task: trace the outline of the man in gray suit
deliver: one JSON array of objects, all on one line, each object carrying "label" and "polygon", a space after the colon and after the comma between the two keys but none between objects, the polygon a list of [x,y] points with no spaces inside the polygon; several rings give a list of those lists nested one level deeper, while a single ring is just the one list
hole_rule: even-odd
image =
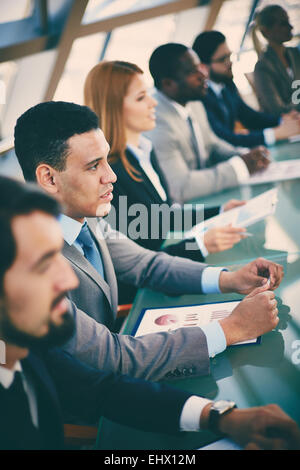
[{"label": "man in gray suit", "polygon": [[270,163],[267,157],[267,150],[263,147],[258,147],[247,153],[241,154],[235,147],[216,136],[210,127],[203,104],[199,101],[205,96],[207,87],[206,80],[206,70],[202,69],[197,53],[182,44],[168,43],[157,48],[150,58],[149,67],[156,89],[153,96],[157,101],[156,114],[156,127],[146,134],[152,142],[161,168],[167,181],[172,198],[180,203],[238,185],[248,179],[249,174],[265,167]]},{"label": "man in gray suit", "polygon": [[[107,161],[109,147],[99,126],[97,116],[87,107],[61,102],[49,102],[32,107],[18,119],[15,129],[15,149],[26,180],[37,181],[42,188],[61,202],[64,212],[60,220],[65,242],[63,253],[70,261],[80,281],[80,286],[69,294],[77,326],[77,333],[67,349],[82,360],[103,370],[112,370],[154,380],[166,377],[191,376],[209,373],[209,358],[223,350],[230,344],[260,335],[273,328],[277,320],[277,310],[274,301],[274,293],[267,289],[275,289],[279,284],[283,274],[281,266],[263,259],[257,260],[235,272],[229,272],[185,259],[146,250],[112,229],[102,217],[109,213],[113,186],[116,178]],[[171,294],[192,294],[214,292],[237,292],[250,295],[244,299],[228,318],[205,327],[180,329],[174,332],[151,335],[137,338],[109,333],[109,328],[113,328],[117,309],[117,278],[137,286],[144,286]],[[259,292],[252,292],[257,286]]]}]

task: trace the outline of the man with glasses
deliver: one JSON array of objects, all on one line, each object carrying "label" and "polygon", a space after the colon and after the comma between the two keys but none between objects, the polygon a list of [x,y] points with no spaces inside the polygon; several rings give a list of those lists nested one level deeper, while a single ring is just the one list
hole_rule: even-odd
[{"label": "man with glasses", "polygon": [[[259,112],[251,108],[243,101],[233,80],[232,66],[233,56],[226,42],[225,36],[220,31],[207,31],[198,35],[193,44],[193,48],[206,68],[209,77],[207,93],[203,100],[211,127],[218,136],[232,144],[238,146],[253,147],[259,145],[271,145],[280,140],[286,139],[300,133],[300,125],[299,114],[294,112],[281,117],[274,114]],[[236,122],[240,122],[245,129],[236,132]]]}]

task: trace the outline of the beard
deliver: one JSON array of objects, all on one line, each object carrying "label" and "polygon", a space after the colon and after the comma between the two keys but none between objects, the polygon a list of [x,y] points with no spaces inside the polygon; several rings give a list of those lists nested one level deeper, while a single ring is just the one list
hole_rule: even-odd
[{"label": "beard", "polygon": [[62,316],[62,323],[59,325],[54,324],[50,319],[48,323],[48,333],[40,338],[22,331],[13,324],[10,319],[3,305],[0,309],[0,330],[2,339],[7,343],[31,350],[44,351],[57,346],[61,346],[69,340],[73,335],[75,331],[75,322],[71,313],[67,310]]},{"label": "beard", "polygon": [[211,68],[210,73],[210,80],[211,80],[216,83],[221,83],[227,85],[231,84],[233,80],[233,76],[232,73],[228,74],[221,74],[214,72]]}]

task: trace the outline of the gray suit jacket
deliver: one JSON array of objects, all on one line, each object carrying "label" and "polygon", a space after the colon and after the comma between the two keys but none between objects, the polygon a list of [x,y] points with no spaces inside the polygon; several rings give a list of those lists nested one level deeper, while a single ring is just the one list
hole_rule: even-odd
[{"label": "gray suit jacket", "polygon": [[161,168],[167,181],[171,196],[174,201],[182,203],[198,197],[219,191],[226,188],[236,186],[238,183],[235,171],[230,163],[226,161],[231,157],[239,154],[236,148],[216,136],[210,127],[203,104],[199,101],[188,104],[194,118],[199,124],[201,129],[201,134],[199,143],[201,159],[205,165],[204,169],[199,169],[197,157],[192,146],[190,130],[188,123],[178,112],[169,99],[157,89],[153,95],[158,103],[156,110],[156,127],[146,134],[152,142]]},{"label": "gray suit jacket", "polygon": [[162,252],[152,252],[141,247],[120,233],[115,231],[102,219],[88,219],[89,223],[102,256],[106,279],[104,280],[76,248],[65,243],[63,253],[70,262],[80,281],[79,287],[68,294],[73,306],[73,313],[76,319],[77,333],[65,347],[67,351],[93,366],[105,370],[111,370],[153,380],[175,377],[207,374],[209,370],[209,362],[206,337],[200,328],[179,329],[172,333],[154,334],[138,338],[110,333],[109,328],[113,327],[118,304],[116,276],[125,282],[160,290],[168,294],[201,293],[201,276],[206,265],[189,260],[170,256]]},{"label": "gray suit jacket", "polygon": [[288,112],[293,109],[300,111],[300,104],[294,104],[292,101],[292,95],[297,90],[291,86],[294,80],[300,80],[300,50],[295,47],[287,47],[287,54],[290,61],[294,76],[293,78],[290,77],[281,61],[274,50],[268,46],[266,50],[261,56],[256,64],[254,72],[254,81],[255,89],[260,106],[264,111],[276,114],[280,114]]}]

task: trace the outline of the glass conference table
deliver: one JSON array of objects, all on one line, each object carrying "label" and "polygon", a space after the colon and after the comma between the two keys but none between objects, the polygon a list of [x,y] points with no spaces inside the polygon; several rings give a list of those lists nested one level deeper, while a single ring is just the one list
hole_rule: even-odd
[{"label": "glass conference table", "polygon": [[[207,259],[208,264],[225,265],[230,269],[236,269],[241,265],[261,255],[284,265],[285,277],[276,292],[280,321],[276,329],[262,336],[260,344],[235,347],[231,347],[211,360],[211,373],[207,376],[169,381],[172,386],[183,388],[193,393],[215,400],[223,398],[234,400],[240,408],[276,403],[287,413],[300,424],[300,247],[300,180],[292,180],[277,183],[279,199],[275,214],[248,228],[255,235],[244,240],[227,252],[211,255]],[[101,419],[97,444],[98,449],[196,449],[216,440],[216,436],[208,432],[186,433],[174,436],[157,433],[142,432],[129,427],[118,425],[106,419]],[[131,333],[143,308],[148,307],[189,305],[226,300],[236,300],[243,297],[236,294],[187,295],[172,297],[146,289],[140,289],[137,294],[123,332]],[[250,198],[274,186],[274,183],[255,186],[248,186],[223,192],[200,200],[209,206],[222,203],[232,198]],[[300,154],[300,143],[278,145],[272,149],[272,157],[277,160],[295,158]]]}]

